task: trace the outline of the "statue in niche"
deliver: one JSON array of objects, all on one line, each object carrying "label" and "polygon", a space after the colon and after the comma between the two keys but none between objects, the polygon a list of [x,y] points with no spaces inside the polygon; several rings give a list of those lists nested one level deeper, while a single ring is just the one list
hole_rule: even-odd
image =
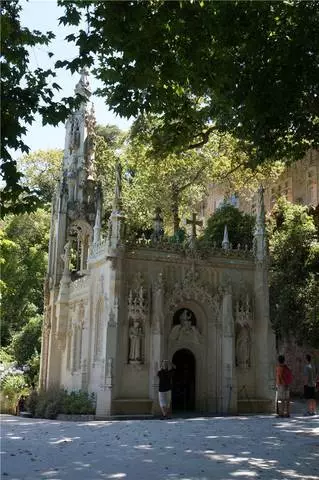
[{"label": "statue in niche", "polygon": [[139,320],[135,319],[129,328],[129,363],[142,363],[142,345],[143,331]]},{"label": "statue in niche", "polygon": [[200,333],[196,326],[192,324],[192,313],[187,309],[183,309],[179,317],[180,324],[174,326],[171,332],[170,336],[170,340],[177,341],[182,339],[186,340],[190,340],[196,343],[201,343],[202,338]]},{"label": "statue in niche", "polygon": [[64,271],[68,271],[69,269],[70,256],[71,254],[70,250],[71,248],[70,241],[67,241],[67,242],[64,247],[64,254],[61,254],[61,258],[64,264]]},{"label": "statue in niche", "polygon": [[249,325],[246,323],[241,325],[237,323],[236,332],[236,365],[243,368],[249,368],[251,363],[251,334]]}]

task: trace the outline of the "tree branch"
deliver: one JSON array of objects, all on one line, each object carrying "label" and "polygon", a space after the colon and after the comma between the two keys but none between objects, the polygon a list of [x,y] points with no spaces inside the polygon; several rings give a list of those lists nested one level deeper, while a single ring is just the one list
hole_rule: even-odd
[{"label": "tree branch", "polygon": [[215,130],[216,130],[216,127],[210,127],[204,132],[202,132],[198,135],[203,139],[199,142],[194,144],[189,145],[187,148],[187,150],[189,150],[199,148],[206,144],[208,142],[210,134]]},{"label": "tree branch", "polygon": [[207,165],[205,165],[201,167],[190,181],[181,187],[179,189],[179,193],[183,191],[194,183],[198,178],[202,172],[203,172]]}]

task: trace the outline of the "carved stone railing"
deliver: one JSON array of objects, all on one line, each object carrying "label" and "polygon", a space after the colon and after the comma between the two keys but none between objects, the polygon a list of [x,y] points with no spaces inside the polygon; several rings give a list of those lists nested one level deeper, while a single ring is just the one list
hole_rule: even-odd
[{"label": "carved stone railing", "polygon": [[70,293],[73,293],[81,290],[86,288],[89,281],[89,275],[86,275],[76,280],[70,284]]},{"label": "carved stone railing", "polygon": [[208,244],[197,240],[194,242],[187,240],[181,243],[171,241],[165,238],[160,241],[155,242],[142,237],[139,239],[128,239],[125,244],[127,250],[133,250],[146,249],[152,251],[172,252],[186,256],[196,258],[206,258],[214,256],[231,257],[253,259],[253,249],[245,245],[243,248],[240,244],[234,249],[230,243],[230,248],[226,249],[218,247],[216,243]]},{"label": "carved stone railing", "polygon": [[92,244],[90,247],[89,251],[88,260],[92,260],[101,256],[107,253],[109,246],[108,239],[106,239],[98,243]]}]

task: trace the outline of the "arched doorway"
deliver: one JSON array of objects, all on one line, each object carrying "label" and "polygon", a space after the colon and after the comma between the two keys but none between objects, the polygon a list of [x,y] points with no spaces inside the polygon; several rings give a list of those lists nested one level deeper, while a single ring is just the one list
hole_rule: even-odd
[{"label": "arched doorway", "polygon": [[196,371],[195,358],[192,352],[187,349],[179,349],[173,356],[172,361],[176,368],[173,379],[172,402],[172,407],[173,411],[191,411],[195,410],[195,375]]}]

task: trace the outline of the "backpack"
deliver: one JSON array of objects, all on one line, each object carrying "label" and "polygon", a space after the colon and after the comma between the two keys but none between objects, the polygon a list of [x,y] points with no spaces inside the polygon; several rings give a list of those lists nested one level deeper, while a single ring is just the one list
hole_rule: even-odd
[{"label": "backpack", "polygon": [[284,365],[283,376],[283,380],[285,385],[289,385],[291,384],[293,380],[293,376],[291,371],[289,367],[286,365]]}]

